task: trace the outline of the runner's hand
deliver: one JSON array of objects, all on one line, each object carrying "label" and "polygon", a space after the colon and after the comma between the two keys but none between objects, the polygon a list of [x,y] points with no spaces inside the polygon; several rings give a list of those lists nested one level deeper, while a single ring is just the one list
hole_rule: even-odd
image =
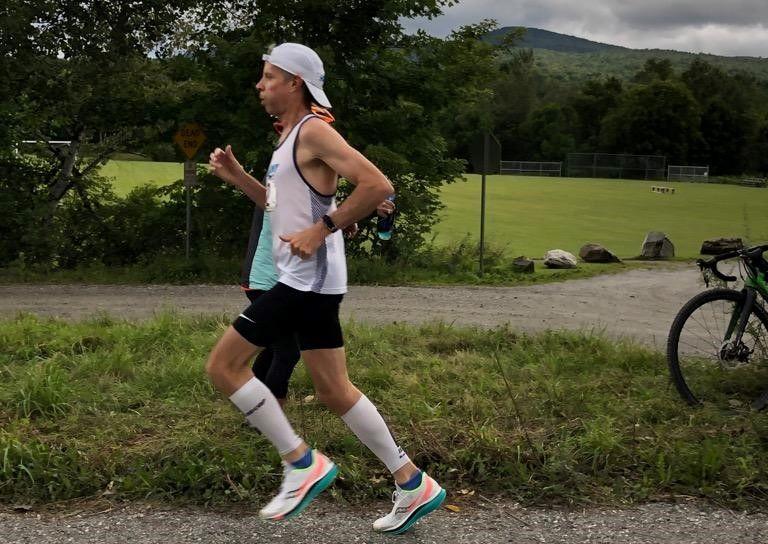
[{"label": "runner's hand", "polygon": [[240,176],[244,173],[244,169],[236,159],[231,149],[231,145],[227,145],[225,151],[217,147],[210,155],[209,166],[212,173],[226,182],[235,185]]},{"label": "runner's hand", "polygon": [[279,238],[284,242],[290,244],[291,253],[298,256],[302,259],[308,259],[313,255],[322,244],[328,231],[324,224],[321,222],[315,224],[308,228],[292,234],[280,235]]},{"label": "runner's hand", "polygon": [[377,206],[377,214],[382,218],[387,216],[391,214],[395,211],[395,203],[389,200],[385,200]]},{"label": "runner's hand", "polygon": [[358,234],[359,230],[357,223],[352,223],[352,224],[344,228],[343,231],[344,235],[348,238],[353,238]]}]

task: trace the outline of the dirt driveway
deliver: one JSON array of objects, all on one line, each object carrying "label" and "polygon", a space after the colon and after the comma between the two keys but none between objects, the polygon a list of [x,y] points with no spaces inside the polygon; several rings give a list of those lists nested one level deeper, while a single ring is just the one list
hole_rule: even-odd
[{"label": "dirt driveway", "polygon": [[[658,269],[637,269],[632,271],[558,283],[513,287],[386,287],[352,286],[342,305],[343,317],[373,323],[404,322],[416,323],[437,320],[463,325],[490,327],[508,323],[514,328],[533,332],[548,329],[577,329],[603,331],[611,337],[628,337],[651,346],[662,346],[672,320],[683,303],[702,288],[696,268],[688,264]],[[247,303],[238,286],[204,285],[84,285],[0,284],[0,317],[9,317],[20,311],[77,320],[103,311],[124,318],[145,318],[165,308],[173,308],[183,313],[236,315]]]}]

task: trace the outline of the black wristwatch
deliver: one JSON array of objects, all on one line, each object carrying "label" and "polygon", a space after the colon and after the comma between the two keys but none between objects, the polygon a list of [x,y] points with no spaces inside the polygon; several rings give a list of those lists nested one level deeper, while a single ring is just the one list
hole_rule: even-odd
[{"label": "black wristwatch", "polygon": [[338,228],[333,221],[328,215],[323,215],[322,217],[322,221],[323,221],[325,225],[331,233],[335,233],[338,229]]}]

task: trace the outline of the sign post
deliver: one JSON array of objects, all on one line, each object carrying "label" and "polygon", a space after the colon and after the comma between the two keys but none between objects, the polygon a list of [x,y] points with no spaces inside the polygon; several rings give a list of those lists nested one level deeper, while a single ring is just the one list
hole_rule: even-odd
[{"label": "sign post", "polygon": [[188,123],[181,126],[174,136],[173,140],[181,149],[186,155],[188,160],[184,164],[184,184],[186,192],[186,222],[185,251],[186,259],[189,259],[190,251],[191,225],[191,191],[193,187],[198,185],[196,167],[196,162],[193,160],[206,138],[202,128],[196,123]]},{"label": "sign post", "polygon": [[499,173],[501,154],[501,147],[499,142],[494,135],[484,132],[474,139],[472,147],[472,162],[475,172],[481,174],[481,198],[480,221],[479,264],[479,274],[482,278],[484,272],[485,221],[486,211],[486,175]]},{"label": "sign post", "polygon": [[480,234],[479,257],[479,274],[481,278],[484,273],[484,256],[485,234],[486,199],[486,177],[489,167],[489,141],[490,137],[488,133],[483,134],[483,149],[481,195],[481,217]]},{"label": "sign post", "polygon": [[196,164],[195,160],[187,160],[184,164],[184,183],[186,195],[186,225],[185,248],[185,253],[186,259],[189,259],[190,251],[191,217],[191,194],[192,188],[198,185],[197,179]]}]

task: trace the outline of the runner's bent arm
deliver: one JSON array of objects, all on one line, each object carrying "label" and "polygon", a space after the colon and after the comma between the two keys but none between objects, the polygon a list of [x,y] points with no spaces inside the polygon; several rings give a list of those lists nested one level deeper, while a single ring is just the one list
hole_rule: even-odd
[{"label": "runner's bent arm", "polygon": [[353,148],[327,123],[305,123],[301,134],[302,142],[314,157],[322,161],[338,174],[356,186],[351,193],[330,217],[336,226],[340,229],[369,216],[384,199],[395,193],[393,186],[380,170],[358,151]]},{"label": "runner's bent arm", "polygon": [[253,201],[264,210],[266,202],[266,188],[257,180],[252,176],[246,172],[234,156],[229,145],[223,150],[217,147],[210,155],[209,165],[211,172],[226,182],[239,188]]}]

